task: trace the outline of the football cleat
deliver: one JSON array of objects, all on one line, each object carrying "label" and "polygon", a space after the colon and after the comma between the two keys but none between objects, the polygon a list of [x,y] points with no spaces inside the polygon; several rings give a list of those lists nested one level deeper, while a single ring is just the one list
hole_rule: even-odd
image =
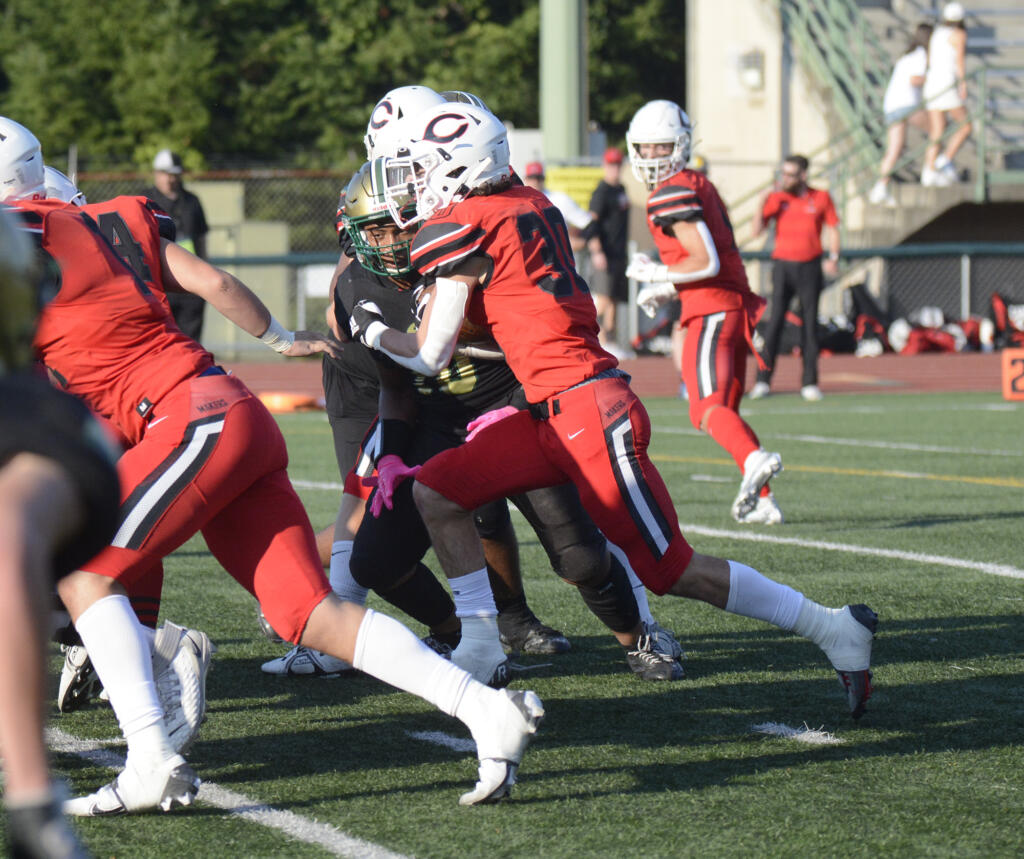
[{"label": "football cleat", "polygon": [[76,816],[102,816],[159,809],[166,812],[177,805],[190,806],[198,793],[201,781],[182,756],[174,755],[149,772],[141,772],[129,761],[115,780],[90,795],[67,800],[64,804],[64,813]]},{"label": "football cleat", "polygon": [[178,753],[186,752],[195,740],[206,713],[206,679],[210,666],[213,648],[209,637],[199,630],[187,629],[166,621],[157,631],[154,643],[153,674],[158,697],[164,712],[164,724],[171,747]]},{"label": "football cleat", "polygon": [[810,402],[817,402],[822,400],[824,396],[817,384],[811,384],[802,386],[800,393],[803,400]]},{"label": "football cleat", "polygon": [[563,633],[543,624],[530,610],[525,616],[506,617],[499,613],[498,618],[499,635],[502,646],[512,652],[549,655],[567,652],[571,649],[570,643]]},{"label": "football cleat", "polygon": [[640,636],[634,648],[626,652],[626,661],[633,673],[644,680],[655,681],[673,681],[682,679],[684,675],[683,667],[677,660],[668,654],[655,649],[655,641],[650,635],[645,633]]},{"label": "football cleat", "polygon": [[25,859],[86,859],[90,856],[80,843],[62,813],[59,801],[52,800],[42,803],[7,808],[8,855]]},{"label": "football cleat", "polygon": [[545,715],[541,699],[532,691],[516,691],[502,690],[492,697],[492,705],[487,708],[485,724],[471,728],[480,762],[478,773],[479,779],[474,788],[460,797],[460,806],[494,802],[509,796],[525,749]]},{"label": "football cleat", "polygon": [[443,658],[450,661],[453,650],[453,646],[432,635],[428,635],[421,639],[422,643],[439,655]]},{"label": "football cleat", "polygon": [[80,645],[61,646],[66,656],[60,679],[57,700],[58,710],[63,713],[71,712],[86,705],[102,691],[102,685],[93,667],[85,647]]},{"label": "football cleat", "polygon": [[783,470],[781,456],[777,453],[770,453],[759,448],[748,455],[744,464],[744,472],[739,492],[732,506],[732,517],[738,520],[752,510],[756,506],[759,493],[772,477]]},{"label": "football cleat", "polygon": [[845,606],[839,618],[843,626],[836,644],[825,651],[837,673],[840,686],[846,695],[852,716],[856,721],[865,711],[867,702],[873,693],[872,681],[873,677],[870,667],[872,643],[878,622],[878,615],[865,604]]},{"label": "football cleat", "polygon": [[785,520],[781,510],[773,495],[773,494],[759,496],[755,505],[751,510],[739,517],[735,520],[744,524],[761,524],[772,525],[783,524]]},{"label": "football cleat", "polygon": [[281,676],[315,676],[331,678],[355,670],[350,663],[327,654],[300,645],[295,647],[283,656],[263,663],[260,669],[265,673]]},{"label": "football cleat", "polygon": [[656,620],[644,625],[644,633],[650,637],[654,650],[680,661],[686,657],[682,647],[674,634],[664,628]]}]

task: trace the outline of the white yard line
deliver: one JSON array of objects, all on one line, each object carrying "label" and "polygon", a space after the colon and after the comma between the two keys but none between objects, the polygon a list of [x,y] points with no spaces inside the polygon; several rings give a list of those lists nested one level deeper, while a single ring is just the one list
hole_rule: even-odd
[{"label": "white yard line", "polygon": [[921,553],[791,537],[784,537],[759,533],[712,528],[692,523],[679,523],[684,534],[697,534],[704,536],[799,547],[856,554],[975,571],[1008,578],[1024,579],[1024,570],[1008,565],[973,561],[953,557]]},{"label": "white yard line", "polygon": [[[684,534],[698,534],[703,536],[792,546],[839,552],[975,571],[1007,578],[1024,579],[1024,570],[1009,565],[975,561],[953,557],[851,544],[792,537],[785,537],[742,530],[730,530],[708,527],[694,523],[679,523]],[[338,484],[309,481],[293,481],[294,485],[299,488],[335,491],[340,488]]]},{"label": "white yard line", "polygon": [[[1019,458],[1024,456],[1024,450],[1005,450],[919,444],[911,442],[896,442],[885,440],[853,439],[803,434],[770,433],[761,435],[761,439],[773,439],[816,444],[889,450],[898,450],[918,452]],[[658,424],[653,430],[654,434],[679,435],[695,437],[705,436],[707,434],[688,427],[666,426]]]},{"label": "white yard line", "polygon": [[[233,815],[281,832],[298,841],[318,846],[335,856],[372,859],[411,859],[403,854],[396,853],[376,844],[351,836],[332,826],[303,817],[292,812],[276,809],[244,795],[227,789],[209,781],[204,781],[198,795],[198,800]],[[82,740],[55,728],[47,728],[47,741],[52,749],[78,756],[93,764],[119,770],[124,764],[124,752],[114,752],[103,747],[110,742],[99,740]]]}]

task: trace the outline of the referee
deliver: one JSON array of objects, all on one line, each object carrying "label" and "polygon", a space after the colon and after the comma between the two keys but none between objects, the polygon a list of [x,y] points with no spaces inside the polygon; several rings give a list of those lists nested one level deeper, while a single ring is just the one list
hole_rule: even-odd
[{"label": "referee", "polygon": [[[753,400],[770,394],[770,382],[787,309],[794,294],[798,297],[801,309],[803,370],[801,394],[806,401],[817,401],[823,398],[818,383],[818,359],[817,320],[819,299],[824,286],[824,274],[834,278],[838,271],[839,245],[838,217],[829,192],[810,187],[807,183],[808,159],[801,155],[789,155],[782,164],[781,180],[776,189],[766,192],[753,221],[753,235],[760,235],[768,222],[774,220],[776,230],[772,268],[773,291],[763,356],[769,369],[758,373],[757,382],[749,394]],[[824,261],[821,237],[824,225],[829,228],[829,255]]]}]

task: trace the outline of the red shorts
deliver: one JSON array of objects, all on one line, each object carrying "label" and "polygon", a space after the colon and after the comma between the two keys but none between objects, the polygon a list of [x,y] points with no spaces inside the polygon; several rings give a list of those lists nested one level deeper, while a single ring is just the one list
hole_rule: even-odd
[{"label": "red shorts", "polygon": [[723,406],[737,412],[744,390],[747,357],[750,349],[746,336],[746,312],[739,309],[718,312],[710,315],[692,317],[682,326],[686,333],[681,364],[681,377],[687,388],[691,420],[698,429],[701,417],[711,405]]},{"label": "red shorts", "polygon": [[242,382],[228,375],[210,375],[189,380],[176,387],[153,407],[143,439],[121,457],[117,466],[122,489],[121,522],[112,544],[81,569],[115,578],[127,587],[200,530],[217,561],[244,587],[258,599],[271,626],[290,641],[298,642],[312,609],[331,591],[322,569],[310,521],[286,474],[287,448],[274,418]]},{"label": "red shorts", "polygon": [[665,594],[689,564],[693,551],[679,531],[677,515],[666,486],[647,455],[651,422],[642,404],[630,388],[625,377],[596,380],[546,400],[551,417],[543,421],[523,410],[484,429],[470,442],[436,455],[423,466],[416,479],[469,511],[490,501],[532,489],[572,482],[577,487],[584,507],[605,536],[624,551],[637,575],[649,589],[658,594]]}]

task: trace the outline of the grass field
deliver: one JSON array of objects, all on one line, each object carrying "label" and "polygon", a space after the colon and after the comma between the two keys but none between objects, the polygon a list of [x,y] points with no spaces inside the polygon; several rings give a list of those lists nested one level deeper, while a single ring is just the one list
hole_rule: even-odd
[{"label": "grass field", "polygon": [[[652,597],[653,612],[685,643],[687,679],[671,685],[642,684],[627,672],[619,647],[547,567],[535,537],[520,529],[528,595],[539,616],[568,633],[574,649],[563,657],[520,659],[529,668],[513,685],[537,689],[549,715],[525,759],[512,801],[493,807],[459,808],[457,796],[475,780],[475,758],[461,724],[364,676],[327,680],[284,680],[260,674],[259,663],[283,651],[257,634],[253,601],[222,572],[197,538],[168,560],[163,617],[206,630],[218,647],[208,685],[209,718],[189,758],[206,783],[194,809],[167,814],[82,821],[77,828],[96,856],[532,856],[1021,856],[1024,842],[1024,405],[1009,405],[992,394],[834,396],[815,406],[781,395],[746,409],[765,446],[782,452],[786,469],[773,486],[788,520],[783,527],[738,526],[728,517],[739,474],[721,449],[692,430],[679,401],[649,400],[655,430],[652,453],[674,496],[685,534],[701,550],[742,560],[830,605],[867,601],[881,616],[874,661],[876,693],[859,724],[850,719],[833,672],[816,647],[792,635],[694,603]],[[98,705],[51,721],[61,748],[55,766],[81,793],[109,780],[122,748],[110,708]],[[282,417],[292,456],[291,474],[318,528],[334,518],[338,483],[326,419],[320,413]],[[827,731],[835,742],[813,744],[754,731],[764,723]]]}]

